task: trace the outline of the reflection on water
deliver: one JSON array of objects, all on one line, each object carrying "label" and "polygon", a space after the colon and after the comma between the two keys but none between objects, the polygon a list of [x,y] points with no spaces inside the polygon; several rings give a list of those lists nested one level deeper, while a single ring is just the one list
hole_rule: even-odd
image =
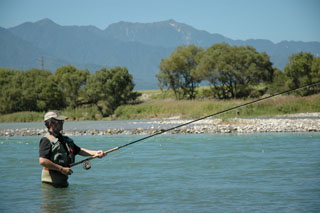
[{"label": "reflection on water", "polygon": [[40,209],[45,212],[52,212],[53,209],[54,211],[55,212],[65,212],[70,210],[76,206],[74,198],[74,193],[69,189],[71,188],[56,188],[48,184],[42,184],[41,187],[42,197],[42,201]]}]

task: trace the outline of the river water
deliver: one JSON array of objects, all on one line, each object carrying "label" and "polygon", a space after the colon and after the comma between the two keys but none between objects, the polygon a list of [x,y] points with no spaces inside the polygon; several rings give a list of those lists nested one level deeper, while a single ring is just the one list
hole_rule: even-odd
[{"label": "river water", "polygon": [[[164,134],[124,148],[110,154],[102,159],[93,159],[91,170],[84,170],[81,165],[73,167],[74,173],[70,176],[68,188],[58,189],[49,187],[41,184],[40,179],[41,168],[38,162],[38,146],[40,137],[0,137],[0,196],[0,212],[182,212],[320,212],[320,133],[257,133],[255,134],[227,135],[176,135]],[[144,136],[134,135],[119,135],[115,136],[76,136],[72,137],[79,146],[91,149],[101,149],[105,150],[128,143]],[[83,158],[77,156],[77,161]]]}]

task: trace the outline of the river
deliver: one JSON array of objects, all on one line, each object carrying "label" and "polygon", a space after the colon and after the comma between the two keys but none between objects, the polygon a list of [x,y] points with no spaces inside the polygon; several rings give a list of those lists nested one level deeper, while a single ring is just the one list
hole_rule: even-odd
[{"label": "river", "polygon": [[[69,179],[70,187],[62,189],[51,188],[41,184],[40,179],[41,168],[38,161],[38,146],[41,136],[23,137],[0,137],[0,164],[1,168],[0,181],[0,212],[7,212],[188,212],[320,212],[320,133],[255,133],[253,134],[228,134],[174,135],[168,134],[160,135],[124,148],[110,154],[102,159],[93,159],[91,170],[84,170],[81,165],[73,167],[74,172]],[[71,136],[79,146],[91,149],[101,149],[105,150],[128,143],[144,136],[134,135],[121,135],[105,136]],[[77,161],[83,158],[77,156]]]}]

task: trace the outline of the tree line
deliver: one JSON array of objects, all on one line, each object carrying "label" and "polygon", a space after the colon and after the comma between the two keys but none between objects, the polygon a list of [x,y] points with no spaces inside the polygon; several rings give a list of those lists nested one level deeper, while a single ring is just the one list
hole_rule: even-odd
[{"label": "tree line", "polygon": [[103,117],[111,115],[118,106],[135,100],[140,95],[133,91],[134,85],[132,76],[125,67],[116,67],[109,69],[103,68],[91,75],[88,70],[80,70],[70,65],[68,65],[58,68],[54,74],[48,71],[40,69],[33,69],[25,71],[21,71],[3,68],[0,68],[0,113],[3,114],[22,111],[45,111],[53,109],[75,108],[84,105],[96,105]]},{"label": "tree line", "polygon": [[[223,99],[252,97],[255,98],[261,96],[267,92],[272,93],[295,88],[320,81],[320,57],[315,57],[310,53],[305,53],[301,52],[293,55],[289,58],[289,63],[285,66],[284,73],[272,65],[270,58],[265,52],[260,53],[250,46],[231,46],[224,43],[215,44],[205,50],[194,45],[184,46],[180,46],[167,58],[161,60],[159,73],[155,76],[158,78],[158,84],[161,90],[168,89],[173,91],[176,99],[194,99],[197,95],[197,88],[201,82],[206,82],[210,85],[210,89],[206,93],[213,98]],[[310,95],[320,92],[320,87],[302,90],[297,92],[300,95]],[[262,82],[265,86],[262,88],[258,87]]]},{"label": "tree line", "polygon": [[[256,98],[267,93],[273,93],[302,86],[320,81],[320,57],[315,57],[310,53],[301,52],[290,56],[289,62],[285,67],[284,72],[272,66],[269,56],[264,52],[260,53],[250,46],[231,46],[222,42],[205,49],[193,45],[177,47],[175,51],[167,58],[160,60],[159,72],[156,76],[158,80],[158,85],[161,90],[172,90],[176,99],[193,99],[198,98],[197,89],[201,83],[206,82],[210,85],[210,89],[205,90],[205,96],[220,99],[243,98],[251,97]],[[87,70],[80,70],[71,65],[58,68],[54,73],[40,69],[33,69],[25,71],[21,71],[4,68],[0,68],[0,114],[4,114],[22,111],[46,111],[50,109],[62,109],[69,108],[73,109],[85,105],[96,106],[103,117],[111,116],[118,106],[135,101],[140,94],[133,91],[134,87],[133,77],[125,67],[103,68],[92,74]],[[319,93],[320,86],[297,91],[297,94],[304,96]]]}]

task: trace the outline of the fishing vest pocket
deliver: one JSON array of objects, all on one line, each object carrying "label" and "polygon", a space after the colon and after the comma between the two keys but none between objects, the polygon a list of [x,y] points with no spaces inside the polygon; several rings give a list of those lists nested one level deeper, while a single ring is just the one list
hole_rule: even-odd
[{"label": "fishing vest pocket", "polygon": [[63,165],[67,162],[65,162],[65,156],[64,158],[63,154],[60,153],[56,153],[54,156],[54,160],[53,161],[61,165]]},{"label": "fishing vest pocket", "polygon": [[63,166],[67,166],[69,165],[68,154],[67,152],[59,141],[57,141],[54,143],[53,141],[52,146],[51,152],[52,152],[51,160],[56,163]]},{"label": "fishing vest pocket", "polygon": [[63,146],[61,142],[56,138],[49,137],[47,136],[51,144],[51,155],[50,160],[57,164],[61,165],[62,166],[66,167],[70,165],[70,161],[69,156],[67,151]]}]

